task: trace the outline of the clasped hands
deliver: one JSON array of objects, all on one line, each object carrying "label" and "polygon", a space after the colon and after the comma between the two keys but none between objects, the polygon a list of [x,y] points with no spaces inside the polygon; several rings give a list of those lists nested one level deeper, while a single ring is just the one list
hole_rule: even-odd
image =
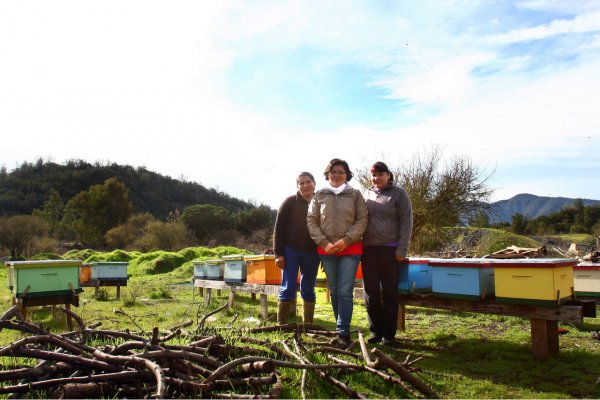
[{"label": "clasped hands", "polygon": [[343,239],[341,239],[333,243],[328,243],[325,247],[324,249],[326,253],[330,255],[333,254],[343,251],[347,246]]}]

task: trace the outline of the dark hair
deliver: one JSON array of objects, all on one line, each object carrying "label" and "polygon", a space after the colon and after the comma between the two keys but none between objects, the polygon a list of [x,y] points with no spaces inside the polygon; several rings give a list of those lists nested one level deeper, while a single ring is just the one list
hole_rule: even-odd
[{"label": "dark hair", "polygon": [[336,166],[341,165],[344,169],[346,173],[346,182],[350,181],[354,175],[353,174],[350,170],[348,163],[344,160],[339,159],[337,158],[333,158],[328,164],[324,172],[325,179],[327,180],[329,179],[329,175],[334,166]]},{"label": "dark hair", "polygon": [[296,179],[296,184],[298,184],[301,178],[301,177],[305,176],[309,178],[314,183],[315,183],[315,179],[313,175],[309,172],[304,171],[299,173]]},{"label": "dark hair", "polygon": [[379,161],[376,161],[372,166],[370,170],[371,173],[375,172],[382,173],[388,173],[390,177],[389,179],[389,183],[392,184],[394,179],[393,173],[389,170],[388,166],[383,162]]}]

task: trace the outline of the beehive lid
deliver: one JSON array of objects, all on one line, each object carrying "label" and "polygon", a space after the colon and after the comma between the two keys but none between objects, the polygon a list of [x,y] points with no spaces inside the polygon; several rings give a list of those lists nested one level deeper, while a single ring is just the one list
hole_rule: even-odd
[{"label": "beehive lid", "polygon": [[584,262],[583,262],[574,266],[574,270],[596,270],[600,269],[600,263]]},{"label": "beehive lid", "polygon": [[234,261],[243,260],[244,258],[245,257],[241,254],[233,254],[235,255],[230,255],[222,256],[222,259],[226,261]]},{"label": "beehive lid", "polygon": [[439,266],[446,267],[472,268],[491,267],[485,263],[489,260],[488,259],[480,258],[460,258],[446,259],[434,258],[429,260],[429,264],[433,267]]},{"label": "beehive lid", "polygon": [[99,266],[104,265],[111,266],[128,265],[128,262],[124,262],[106,261],[100,261],[98,262],[91,262],[90,265],[95,266]]},{"label": "beehive lid", "polygon": [[10,261],[6,263],[16,269],[25,268],[41,268],[64,267],[70,267],[81,266],[81,260],[37,260],[35,261]]},{"label": "beehive lid", "polygon": [[557,268],[573,266],[577,264],[577,259],[554,258],[537,258],[533,259],[487,259],[488,264],[492,267],[497,268]]},{"label": "beehive lid", "polygon": [[215,259],[211,260],[206,260],[206,264],[209,265],[218,265],[223,263],[223,261],[219,259]]},{"label": "beehive lid", "polygon": [[248,255],[244,256],[244,259],[248,261],[257,261],[268,260],[272,260],[276,258],[276,256],[271,254],[261,254],[259,255]]},{"label": "beehive lid", "polygon": [[192,260],[192,264],[195,265],[201,265],[206,263],[206,261],[204,260]]},{"label": "beehive lid", "polygon": [[428,264],[430,260],[434,260],[432,258],[420,257],[408,257],[409,264]]}]

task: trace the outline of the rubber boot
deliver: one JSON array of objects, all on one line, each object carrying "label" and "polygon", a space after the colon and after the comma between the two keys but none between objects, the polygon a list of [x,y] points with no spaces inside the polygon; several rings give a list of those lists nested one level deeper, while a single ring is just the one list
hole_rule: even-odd
[{"label": "rubber boot", "polygon": [[305,301],[303,303],[303,323],[306,324],[313,324],[314,311],[315,307],[315,302]]},{"label": "rubber boot", "polygon": [[290,310],[290,307],[292,302],[288,300],[289,301],[283,300],[279,300],[278,302],[277,323],[278,325],[282,325],[287,324]]}]

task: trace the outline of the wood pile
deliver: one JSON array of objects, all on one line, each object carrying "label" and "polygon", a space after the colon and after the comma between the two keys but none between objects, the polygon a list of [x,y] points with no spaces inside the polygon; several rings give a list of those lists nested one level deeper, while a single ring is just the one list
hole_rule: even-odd
[{"label": "wood pile", "polygon": [[[344,398],[367,398],[366,394],[358,392],[335,376],[335,370],[353,374],[361,371],[372,374],[390,384],[400,386],[407,397],[437,398],[436,393],[414,373],[417,359],[398,362],[374,347],[369,353],[362,332],[358,333],[358,341],[345,348],[335,347],[330,340],[336,333],[316,325],[293,324],[257,328],[236,332],[235,336],[243,345],[228,344],[220,334],[208,334],[204,324],[208,316],[225,308],[227,304],[209,313],[191,331],[185,329],[193,325],[193,320],[164,331],[155,328],[150,333],[139,333],[98,329],[100,323],[87,327],[78,315],[67,309],[61,309],[77,321],[79,329],[57,335],[40,326],[22,319],[18,306],[14,306],[0,316],[0,329],[20,330],[22,338],[9,345],[0,348],[0,357],[4,357],[0,367],[0,395],[21,398],[26,396],[54,398],[280,398],[289,378],[284,378],[280,372],[286,369],[302,370],[301,395],[305,398],[306,377],[309,371],[332,386],[332,393]],[[262,332],[283,331],[289,337],[276,342],[257,338]],[[330,363],[321,364],[311,361],[315,354],[325,355]],[[351,351],[358,345],[360,352]]]},{"label": "wood pile", "polygon": [[488,258],[501,259],[531,258],[540,257],[545,255],[547,251],[545,245],[537,248],[524,248],[513,245],[501,250],[495,252],[490,254]]}]

